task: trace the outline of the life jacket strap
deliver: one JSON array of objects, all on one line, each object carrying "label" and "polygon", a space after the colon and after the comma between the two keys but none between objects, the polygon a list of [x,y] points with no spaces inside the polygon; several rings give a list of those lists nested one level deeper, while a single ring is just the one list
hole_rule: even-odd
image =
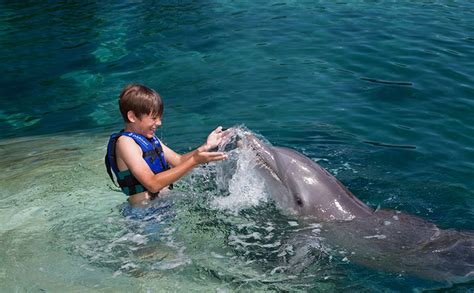
[{"label": "life jacket strap", "polygon": [[107,172],[110,178],[115,186],[119,187],[115,181],[113,177],[110,164],[107,154],[105,156],[105,163]]}]

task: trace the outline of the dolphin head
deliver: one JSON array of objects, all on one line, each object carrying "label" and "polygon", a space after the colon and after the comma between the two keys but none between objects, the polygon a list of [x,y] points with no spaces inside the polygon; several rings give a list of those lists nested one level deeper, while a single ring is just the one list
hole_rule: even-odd
[{"label": "dolphin head", "polygon": [[313,161],[300,153],[288,148],[275,147],[265,143],[251,134],[247,133],[244,140],[243,147],[249,147],[256,153],[258,169],[263,176],[272,196],[279,206],[301,216],[316,218],[323,221],[351,220],[357,217],[363,217],[372,214],[373,210],[359,200],[333,176],[323,168]]}]

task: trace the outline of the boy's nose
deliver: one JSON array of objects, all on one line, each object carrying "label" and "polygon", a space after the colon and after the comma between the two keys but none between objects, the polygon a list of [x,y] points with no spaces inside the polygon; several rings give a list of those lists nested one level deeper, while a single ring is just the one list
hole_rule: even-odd
[{"label": "boy's nose", "polygon": [[157,126],[161,126],[162,122],[161,123],[161,119],[159,119],[155,121],[155,123]]}]

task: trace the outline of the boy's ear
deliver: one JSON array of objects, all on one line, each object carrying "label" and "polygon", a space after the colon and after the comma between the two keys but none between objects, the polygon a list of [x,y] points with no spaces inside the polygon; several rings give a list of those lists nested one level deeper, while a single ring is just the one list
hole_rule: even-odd
[{"label": "boy's ear", "polygon": [[132,122],[132,123],[137,121],[138,119],[134,112],[130,110],[130,111],[127,112],[127,117],[130,122]]}]

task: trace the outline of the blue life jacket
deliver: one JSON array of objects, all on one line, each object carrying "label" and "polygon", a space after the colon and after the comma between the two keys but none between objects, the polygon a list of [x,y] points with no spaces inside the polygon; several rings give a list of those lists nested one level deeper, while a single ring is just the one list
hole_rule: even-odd
[{"label": "blue life jacket", "polygon": [[[126,195],[131,195],[145,191],[146,189],[133,175],[129,170],[119,171],[116,161],[116,155],[115,148],[117,139],[121,136],[127,136],[132,138],[140,147],[143,153],[143,158],[155,175],[156,174],[162,172],[171,168],[167,162],[166,162],[161,144],[158,138],[155,136],[149,139],[139,134],[131,132],[125,132],[122,130],[121,132],[112,134],[108,142],[107,153],[105,157],[105,163],[107,171],[112,181],[114,182],[111,170],[112,170],[116,177],[119,186]],[[159,192],[155,193],[151,193],[152,197],[156,197]],[[170,185],[170,189],[172,189],[172,185]]]}]

